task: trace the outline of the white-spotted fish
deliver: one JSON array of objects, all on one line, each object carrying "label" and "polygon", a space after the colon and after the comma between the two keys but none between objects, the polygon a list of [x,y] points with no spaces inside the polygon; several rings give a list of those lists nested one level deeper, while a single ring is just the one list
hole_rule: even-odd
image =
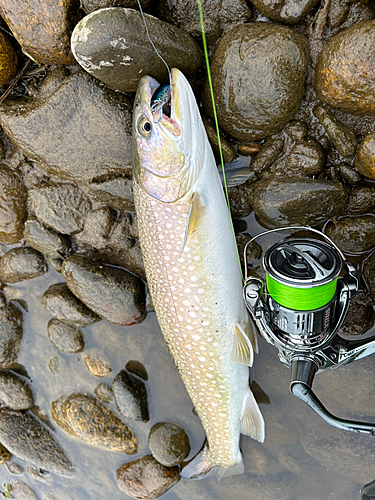
[{"label": "white-spotted fish", "polygon": [[171,353],[206,432],[207,444],[201,453],[182,470],[182,477],[196,478],[211,474],[219,478],[243,472],[243,462],[239,447],[240,433],[247,434],[260,441],[264,441],[264,421],[249,386],[249,368],[253,360],[253,349],[257,351],[257,340],[251,328],[242,295],[242,282],[229,213],[212,151],[208,141],[192,89],[183,74],[178,69],[172,69],[170,87],[166,103],[153,114],[150,104],[160,84],[147,75],[141,79],[135,100],[133,120],[134,195],[141,248],[150,292],[160,326]]}]

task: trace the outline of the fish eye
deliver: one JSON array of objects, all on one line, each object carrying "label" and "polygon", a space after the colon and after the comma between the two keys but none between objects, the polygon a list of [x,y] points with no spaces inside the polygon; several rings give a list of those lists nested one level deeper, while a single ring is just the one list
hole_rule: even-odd
[{"label": "fish eye", "polygon": [[138,131],[143,137],[148,138],[150,137],[152,128],[151,124],[145,116],[143,116],[138,120],[137,129],[138,127]]}]

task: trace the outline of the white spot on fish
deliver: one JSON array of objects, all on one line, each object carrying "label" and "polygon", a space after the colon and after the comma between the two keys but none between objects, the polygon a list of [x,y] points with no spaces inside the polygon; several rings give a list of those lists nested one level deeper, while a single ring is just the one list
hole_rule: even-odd
[{"label": "white spot on fish", "polygon": [[185,288],[184,291],[184,293],[188,294],[191,293],[191,289],[187,288]]},{"label": "white spot on fish", "polygon": [[196,340],[197,341],[201,339],[201,337],[199,335],[195,334],[192,335],[193,340]]},{"label": "white spot on fish", "polygon": [[190,331],[194,329],[193,328],[191,325],[187,325],[186,328],[186,329]]},{"label": "white spot on fish", "polygon": [[201,294],[203,294],[205,292],[204,289],[200,288],[199,290],[198,288],[198,293]]},{"label": "white spot on fish", "polygon": [[206,361],[206,357],[202,356],[198,356],[198,360],[202,362],[205,362]]}]

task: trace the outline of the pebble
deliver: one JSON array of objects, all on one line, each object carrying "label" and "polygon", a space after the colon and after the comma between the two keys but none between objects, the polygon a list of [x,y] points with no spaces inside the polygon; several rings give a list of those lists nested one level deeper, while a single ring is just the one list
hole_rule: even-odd
[{"label": "pebble", "polygon": [[[158,81],[163,81],[169,78],[165,64],[159,57],[155,57],[155,50],[149,41],[141,14],[136,10],[127,8],[115,7],[95,11],[83,18],[76,26],[73,32],[71,42],[73,53],[78,63],[89,73],[113,89],[123,92],[136,92],[140,78],[144,75],[150,75]],[[187,33],[172,25],[147,14],[144,14],[150,36],[158,51],[170,68],[177,67],[185,74],[189,75],[197,71],[202,63],[202,53],[197,43]]]},{"label": "pebble", "polygon": [[30,218],[25,222],[24,231],[24,237],[27,243],[32,247],[52,259],[59,259],[63,256],[66,257],[70,251],[70,241],[68,237],[57,232],[49,228],[35,218]]},{"label": "pebble", "polygon": [[184,430],[179,425],[163,422],[161,422],[156,424],[151,428],[148,439],[148,444],[153,457],[160,463],[165,466],[170,467],[177,465],[184,461],[190,453],[190,446],[189,439]]},{"label": "pebble", "polygon": [[47,328],[49,340],[61,351],[68,354],[77,353],[83,351],[84,347],[84,341],[82,332],[76,326],[67,324],[57,319],[51,319],[48,324]]},{"label": "pebble", "polygon": [[87,442],[95,446],[109,450],[127,454],[133,454],[137,453],[138,441],[131,431],[116,415],[112,410],[93,397],[85,394],[76,394],[74,393],[67,397],[63,396],[52,403],[52,416],[56,423],[64,430],[77,438]]},{"label": "pebble", "polygon": [[94,392],[98,399],[104,403],[110,403],[114,398],[112,389],[108,384],[104,383],[100,383],[94,390]]},{"label": "pebble", "polygon": [[374,208],[375,204],[375,186],[371,185],[357,185],[352,188],[349,197],[348,202],[345,208],[346,213],[353,215],[362,214],[366,212],[370,211]]},{"label": "pebble", "polygon": [[[22,475],[24,471],[23,466],[13,461],[11,462],[7,462],[6,466],[8,470],[11,474],[18,475]],[[2,448],[2,445],[1,446]]]},{"label": "pebble", "polygon": [[351,166],[344,163],[341,163],[338,167],[340,174],[344,180],[350,184],[350,185],[354,185],[360,182],[361,180],[361,176],[358,171],[351,167]]},{"label": "pebble", "polygon": [[252,207],[250,201],[250,193],[254,185],[250,182],[247,182],[239,186],[228,188],[228,192],[229,200],[230,204],[231,214],[234,219],[239,219],[245,217],[251,213]]},{"label": "pebble", "polygon": [[337,245],[344,253],[356,254],[366,252],[375,246],[375,215],[363,215],[359,216],[354,216],[342,217],[329,223],[326,228],[326,233]]},{"label": "pebble", "polygon": [[62,273],[71,291],[88,307],[97,314],[111,323],[123,325],[131,325],[141,322],[145,317],[145,292],[143,282],[138,278],[123,269],[112,267],[108,265],[89,261],[83,257],[75,255],[65,259],[62,268]]},{"label": "pebble", "polygon": [[136,360],[129,360],[126,364],[125,369],[129,372],[146,381],[148,380],[148,374],[146,369],[144,365],[140,362]]},{"label": "pebble", "polygon": [[42,297],[42,304],[55,318],[63,322],[81,327],[84,327],[93,324],[101,319],[96,313],[91,310],[73,294],[65,283],[56,283],[58,284],[51,285]]},{"label": "pebble", "polygon": [[149,415],[147,399],[147,391],[144,381],[123,370],[117,374],[112,383],[112,389],[117,407],[122,415],[131,420],[147,422],[149,419]]},{"label": "pebble", "polygon": [[0,369],[5,369],[10,368],[17,363],[18,355],[23,333],[23,315],[20,309],[12,303],[6,305],[4,300],[1,297],[0,306]]},{"label": "pebble", "polygon": [[254,4],[256,8],[271,20],[278,23],[294,24],[298,23],[304,18],[319,0],[251,0],[252,4]]},{"label": "pebble", "polygon": [[12,483],[10,487],[10,490],[16,500],[39,500],[39,498],[31,487],[25,483],[20,481],[18,482]]},{"label": "pebble", "polygon": [[284,168],[280,169],[279,175],[294,177],[293,176],[309,177],[317,175],[323,171],[325,164],[325,154],[320,144],[313,139],[302,139],[297,141],[286,158]]},{"label": "pebble", "polygon": [[160,464],[154,459],[152,455],[148,455],[130,462],[117,469],[115,473],[116,481],[118,488],[123,492],[132,498],[147,500],[153,500],[159,497],[165,493],[179,481],[179,470],[177,466],[173,467],[166,467]]},{"label": "pebble", "polygon": [[[257,22],[237,26],[223,35],[216,46],[210,62],[218,118],[221,128],[235,138],[242,141],[259,140],[278,132],[293,118],[301,105],[308,60],[308,41],[303,35],[287,27],[263,22]],[[212,116],[212,106],[208,83],[206,82],[203,94],[203,104],[207,115]]]},{"label": "pebble", "polygon": [[[366,136],[361,142],[359,147],[357,156],[355,160],[354,165],[360,173],[370,180],[375,180],[375,130]],[[375,31],[375,25],[374,28]]]},{"label": "pebble", "polygon": [[106,377],[113,371],[109,363],[97,354],[91,352],[83,354],[83,358],[88,369],[91,374],[97,377]]},{"label": "pebble", "polygon": [[48,265],[43,255],[32,247],[22,247],[12,248],[0,258],[0,279],[6,283],[14,283],[38,277],[44,275],[48,270]]},{"label": "pebble", "polygon": [[375,114],[375,78],[373,70],[375,62],[375,20],[369,20],[354,25],[339,32],[324,43],[322,51],[317,60],[315,86],[318,97],[327,104],[345,111],[363,114]]},{"label": "pebble", "polygon": [[5,406],[14,410],[26,410],[34,406],[34,398],[32,390],[28,382],[16,374],[9,371],[0,371],[0,403]]},{"label": "pebble", "polygon": [[0,242],[10,245],[19,242],[23,235],[23,225],[27,217],[27,192],[20,175],[2,163],[0,163],[0,197],[1,201],[0,210]]},{"label": "pebble", "polygon": [[[84,9],[86,13],[90,13],[96,10],[103,8],[115,7],[119,7],[138,8],[138,4],[137,0],[81,0],[81,5],[83,9]],[[140,0],[141,5],[142,9],[147,9],[152,0]]]},{"label": "pebble", "polygon": [[134,201],[132,188],[133,184],[131,179],[121,176],[123,177],[116,177],[108,179],[95,181],[91,181],[88,186],[91,199],[95,199],[95,200],[120,210],[130,211],[134,211]]},{"label": "pebble", "polygon": [[17,56],[15,51],[13,47],[9,41],[3,33],[0,33],[0,87],[3,87],[9,84],[16,74],[17,68]]}]

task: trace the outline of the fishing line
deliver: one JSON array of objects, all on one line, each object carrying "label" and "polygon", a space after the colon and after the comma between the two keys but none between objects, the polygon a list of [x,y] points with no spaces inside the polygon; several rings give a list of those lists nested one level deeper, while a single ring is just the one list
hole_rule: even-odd
[{"label": "fishing line", "polygon": [[203,13],[202,8],[201,0],[197,0],[197,2],[199,13],[202,37],[203,46],[209,86],[212,104],[215,125],[218,142],[219,151],[222,170],[224,187],[228,209],[230,217],[233,236],[235,243],[236,252],[242,279],[244,281],[238,249],[236,239],[232,218],[231,213],[228,191],[227,186],[224,166],[224,162],[221,143],[220,134],[215,102],[212,82],[209,61],[207,45],[204,27]]}]

